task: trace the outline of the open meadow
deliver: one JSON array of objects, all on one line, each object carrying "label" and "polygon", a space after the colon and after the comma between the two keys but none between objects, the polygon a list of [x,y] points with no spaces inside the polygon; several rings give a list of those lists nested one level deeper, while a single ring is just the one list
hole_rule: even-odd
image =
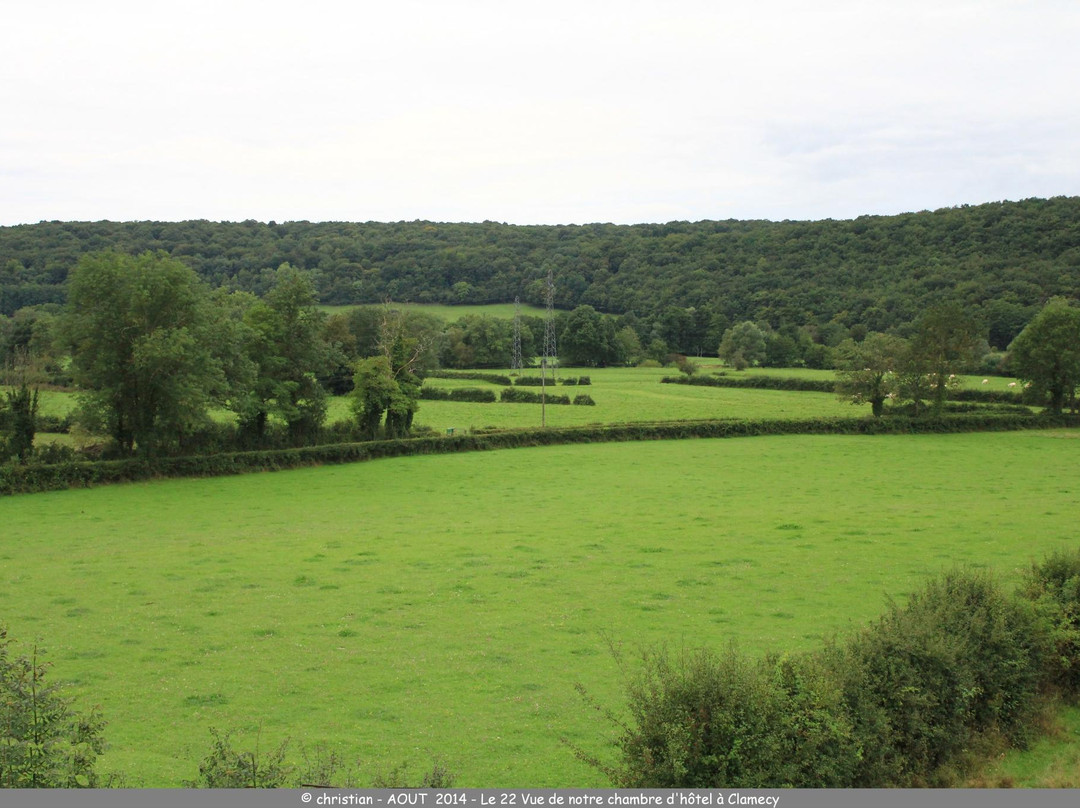
[{"label": "open meadow", "polygon": [[561,738],[603,754],[612,732],[573,690],[576,681],[617,711],[623,700],[616,648],[631,667],[637,649],[658,644],[718,647],[733,641],[746,651],[811,649],[827,634],[849,630],[879,615],[887,597],[902,599],[928,576],[957,563],[989,567],[1007,583],[1050,550],[1075,547],[1080,485],[1061,470],[1075,467],[1080,448],[1077,432],[1056,430],[1006,433],[875,437],[799,436],[569,446],[412,458],[230,478],[167,481],[11,497],[0,502],[0,619],[23,644],[37,641],[82,708],[101,704],[111,745],[101,769],[125,771],[132,785],[175,786],[193,778],[210,745],[209,727],[242,730],[237,743],[267,750],[289,736],[292,758],[320,741],[359,761],[365,776],[407,762],[417,772],[440,756],[461,786],[604,786],[604,777],[576,760]]}]

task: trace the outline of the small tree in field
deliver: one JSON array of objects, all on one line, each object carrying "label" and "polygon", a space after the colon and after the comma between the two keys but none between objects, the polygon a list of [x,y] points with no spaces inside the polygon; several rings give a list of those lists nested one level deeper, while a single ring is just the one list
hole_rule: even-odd
[{"label": "small tree in field", "polygon": [[842,366],[837,375],[836,391],[840,398],[855,404],[870,403],[874,417],[882,416],[885,400],[896,391],[898,370],[907,345],[903,339],[890,335],[875,333],[868,335],[862,343],[848,341],[839,346],[838,352],[842,358]]},{"label": "small tree in field", "polygon": [[744,321],[726,330],[718,350],[718,356],[737,370],[742,370],[747,367],[761,362],[766,356],[766,342],[764,333],[754,322]]},{"label": "small tree in field", "polygon": [[932,385],[931,398],[935,413],[943,411],[949,388],[959,386],[958,373],[974,363],[975,355],[981,335],[981,329],[974,319],[961,307],[954,303],[929,308],[919,320],[918,330],[911,343],[909,369],[919,368],[931,377]]},{"label": "small tree in field", "polygon": [[1060,414],[1066,404],[1074,398],[1076,389],[1080,382],[1080,309],[1072,308],[1064,298],[1053,298],[1013,341],[1009,348],[1009,363],[1015,374],[1022,380],[1030,383],[1032,392],[1040,397],[1054,413]]}]

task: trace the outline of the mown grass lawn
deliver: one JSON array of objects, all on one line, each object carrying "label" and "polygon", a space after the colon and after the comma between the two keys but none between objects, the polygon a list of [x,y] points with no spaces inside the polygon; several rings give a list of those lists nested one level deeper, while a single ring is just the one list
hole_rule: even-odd
[{"label": "mown grass lawn", "polygon": [[605,783],[559,742],[564,737],[602,754],[612,734],[574,693],[576,681],[613,708],[622,704],[619,668],[609,650],[617,647],[630,663],[637,649],[659,643],[720,646],[733,641],[750,651],[813,648],[824,634],[852,629],[880,613],[886,596],[902,599],[926,577],[957,562],[988,567],[1009,582],[1048,550],[1075,546],[1080,484],[1061,470],[1075,467],[1080,445],[1073,431],[900,437],[779,437],[557,447],[416,458],[231,478],[169,481],[13,497],[0,502],[0,618],[22,642],[38,641],[83,707],[99,702],[109,722],[106,769],[122,769],[136,785],[174,786],[194,777],[214,727],[243,729],[241,742],[267,749],[284,738],[334,746],[370,772],[409,761],[414,771],[441,755],[463,786],[581,786]]}]

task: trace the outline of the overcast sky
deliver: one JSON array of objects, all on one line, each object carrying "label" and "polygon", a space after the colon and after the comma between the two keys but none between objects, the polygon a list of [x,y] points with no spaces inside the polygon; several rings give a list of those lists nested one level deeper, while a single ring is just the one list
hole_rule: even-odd
[{"label": "overcast sky", "polygon": [[1008,199],[1080,194],[1080,3],[1075,0],[805,0],[800,2],[697,0],[460,0],[151,2],[0,0],[0,225],[57,220],[415,220],[533,223],[636,222],[738,218],[795,219],[848,218]]}]

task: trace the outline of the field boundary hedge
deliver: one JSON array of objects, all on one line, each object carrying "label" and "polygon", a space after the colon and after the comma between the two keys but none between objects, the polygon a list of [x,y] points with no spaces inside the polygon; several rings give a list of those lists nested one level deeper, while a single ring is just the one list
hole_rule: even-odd
[{"label": "field boundary hedge", "polygon": [[661,383],[670,384],[680,384],[696,386],[721,387],[813,392],[835,392],[836,380],[812,379],[763,375],[740,377],[692,375],[694,376],[666,376],[661,379]]},{"label": "field boundary hedge", "polygon": [[[693,375],[695,376],[666,376],[661,379],[661,383],[697,386],[811,392],[823,392],[832,393],[836,391],[836,380],[812,379],[763,375],[741,377]],[[974,388],[965,388],[949,392],[949,399],[953,401],[1022,404],[1023,394],[1011,391]]]},{"label": "field boundary hedge", "polygon": [[0,466],[0,495],[56,490],[86,486],[155,479],[217,476],[366,461],[381,458],[585,443],[812,434],[861,435],[949,433],[1080,427],[1080,416],[1020,415],[971,413],[939,418],[851,418],[784,420],[715,420],[639,423],[499,431],[476,434],[343,443],[288,449],[223,453],[185,457],[96,461],[75,461],[52,464],[10,465]]}]

